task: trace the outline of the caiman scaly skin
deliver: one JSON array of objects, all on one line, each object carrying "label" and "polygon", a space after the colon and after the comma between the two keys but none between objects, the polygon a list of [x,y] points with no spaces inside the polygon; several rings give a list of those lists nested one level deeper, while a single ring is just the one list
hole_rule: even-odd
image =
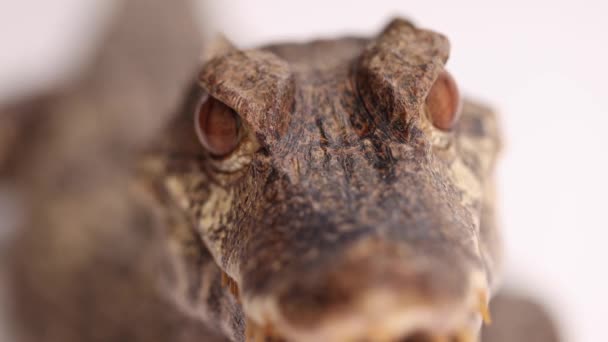
[{"label": "caiman scaly skin", "polygon": [[[274,336],[291,341],[341,341],[452,338],[463,341],[475,340],[490,298],[494,295],[499,277],[500,249],[493,208],[493,166],[500,144],[495,115],[487,107],[464,99],[461,117],[452,132],[441,131],[433,126],[424,100],[448,60],[449,42],[443,35],[416,27],[408,22],[397,18],[375,37],[322,40],[298,44],[280,44],[242,51],[222,41],[209,51],[190,96],[169,129],[158,153],[165,171],[163,202],[178,209],[171,231],[176,279],[173,292],[180,305],[236,341]],[[221,158],[211,156],[199,143],[193,126],[196,105],[209,95],[232,108],[239,114],[241,142],[233,153]]]}]

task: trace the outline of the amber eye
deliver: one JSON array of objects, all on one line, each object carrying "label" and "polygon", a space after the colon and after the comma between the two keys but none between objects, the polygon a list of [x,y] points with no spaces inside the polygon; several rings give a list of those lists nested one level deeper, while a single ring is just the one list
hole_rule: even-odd
[{"label": "amber eye", "polygon": [[232,152],[237,146],[239,142],[239,129],[240,124],[238,116],[234,110],[223,103],[212,97],[208,96],[198,107],[195,117],[195,127],[200,142],[212,155],[220,157],[225,156]]},{"label": "amber eye", "polygon": [[455,125],[460,114],[461,108],[461,101],[459,91],[455,81],[451,75],[446,70],[442,71],[433,85],[426,99],[426,103],[430,116],[432,122],[434,126],[442,130],[447,131],[451,130]]}]

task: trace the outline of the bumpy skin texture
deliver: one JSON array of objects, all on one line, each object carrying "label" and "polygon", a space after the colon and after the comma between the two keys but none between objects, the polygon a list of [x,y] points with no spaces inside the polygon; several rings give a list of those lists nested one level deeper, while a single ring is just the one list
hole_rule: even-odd
[{"label": "bumpy skin texture", "polygon": [[[292,340],[341,340],[349,338],[399,338],[421,331],[453,337],[461,331],[477,332],[480,320],[479,312],[494,291],[500,249],[493,219],[491,174],[499,144],[495,117],[487,108],[465,100],[462,118],[453,132],[441,132],[431,125],[423,100],[447,60],[450,46],[444,36],[396,19],[374,39],[350,38],[301,44],[283,44],[242,51],[224,45],[205,62],[199,75],[199,82],[181,116],[175,120],[163,149],[168,175],[165,183],[168,195],[179,205],[191,223],[191,232],[236,286],[249,324]],[[212,96],[233,108],[239,114],[245,136],[236,151],[224,158],[213,158],[200,147],[192,128],[194,105],[203,96]],[[194,285],[182,274],[191,295],[182,303],[209,318],[212,306],[206,281]],[[224,332],[237,341],[242,331],[224,320]],[[412,321],[411,316],[428,318]]]}]

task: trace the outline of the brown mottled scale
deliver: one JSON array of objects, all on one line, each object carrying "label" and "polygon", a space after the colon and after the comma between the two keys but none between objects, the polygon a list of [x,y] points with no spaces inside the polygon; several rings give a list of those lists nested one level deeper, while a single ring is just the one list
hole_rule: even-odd
[{"label": "brown mottled scale", "polygon": [[[444,71],[450,49],[446,37],[397,18],[376,36],[273,45],[241,51],[223,40],[208,50],[197,75],[194,71],[197,36],[185,2],[129,1],[95,61],[79,79],[40,100],[2,110],[0,121],[0,179],[22,197],[25,215],[3,256],[2,275],[13,292],[11,312],[17,341],[55,342],[84,341],[475,341],[483,320],[494,322],[482,337],[485,342],[509,340],[508,331],[518,329],[517,341],[557,340],[547,315],[527,301],[500,296],[490,318],[487,305],[496,293],[500,266],[499,235],[494,224],[492,173],[499,142],[495,116],[487,107],[459,97],[456,82]],[[180,88],[198,76],[180,110],[176,110]]]}]

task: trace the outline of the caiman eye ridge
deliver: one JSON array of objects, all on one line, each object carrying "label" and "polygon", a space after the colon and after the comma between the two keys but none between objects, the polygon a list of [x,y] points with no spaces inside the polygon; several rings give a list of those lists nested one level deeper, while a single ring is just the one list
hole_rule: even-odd
[{"label": "caiman eye ridge", "polygon": [[240,140],[240,120],[238,114],[231,108],[225,104],[211,96],[207,96],[196,109],[194,126],[199,140],[202,146],[212,155],[218,157],[222,157],[227,155],[234,151],[238,145]]},{"label": "caiman eye ridge", "polygon": [[449,131],[453,129],[459,118],[462,106],[460,94],[456,83],[452,76],[447,71],[443,70],[439,75],[432,87],[426,99],[426,103],[431,120],[434,126],[439,129],[445,131]]}]

